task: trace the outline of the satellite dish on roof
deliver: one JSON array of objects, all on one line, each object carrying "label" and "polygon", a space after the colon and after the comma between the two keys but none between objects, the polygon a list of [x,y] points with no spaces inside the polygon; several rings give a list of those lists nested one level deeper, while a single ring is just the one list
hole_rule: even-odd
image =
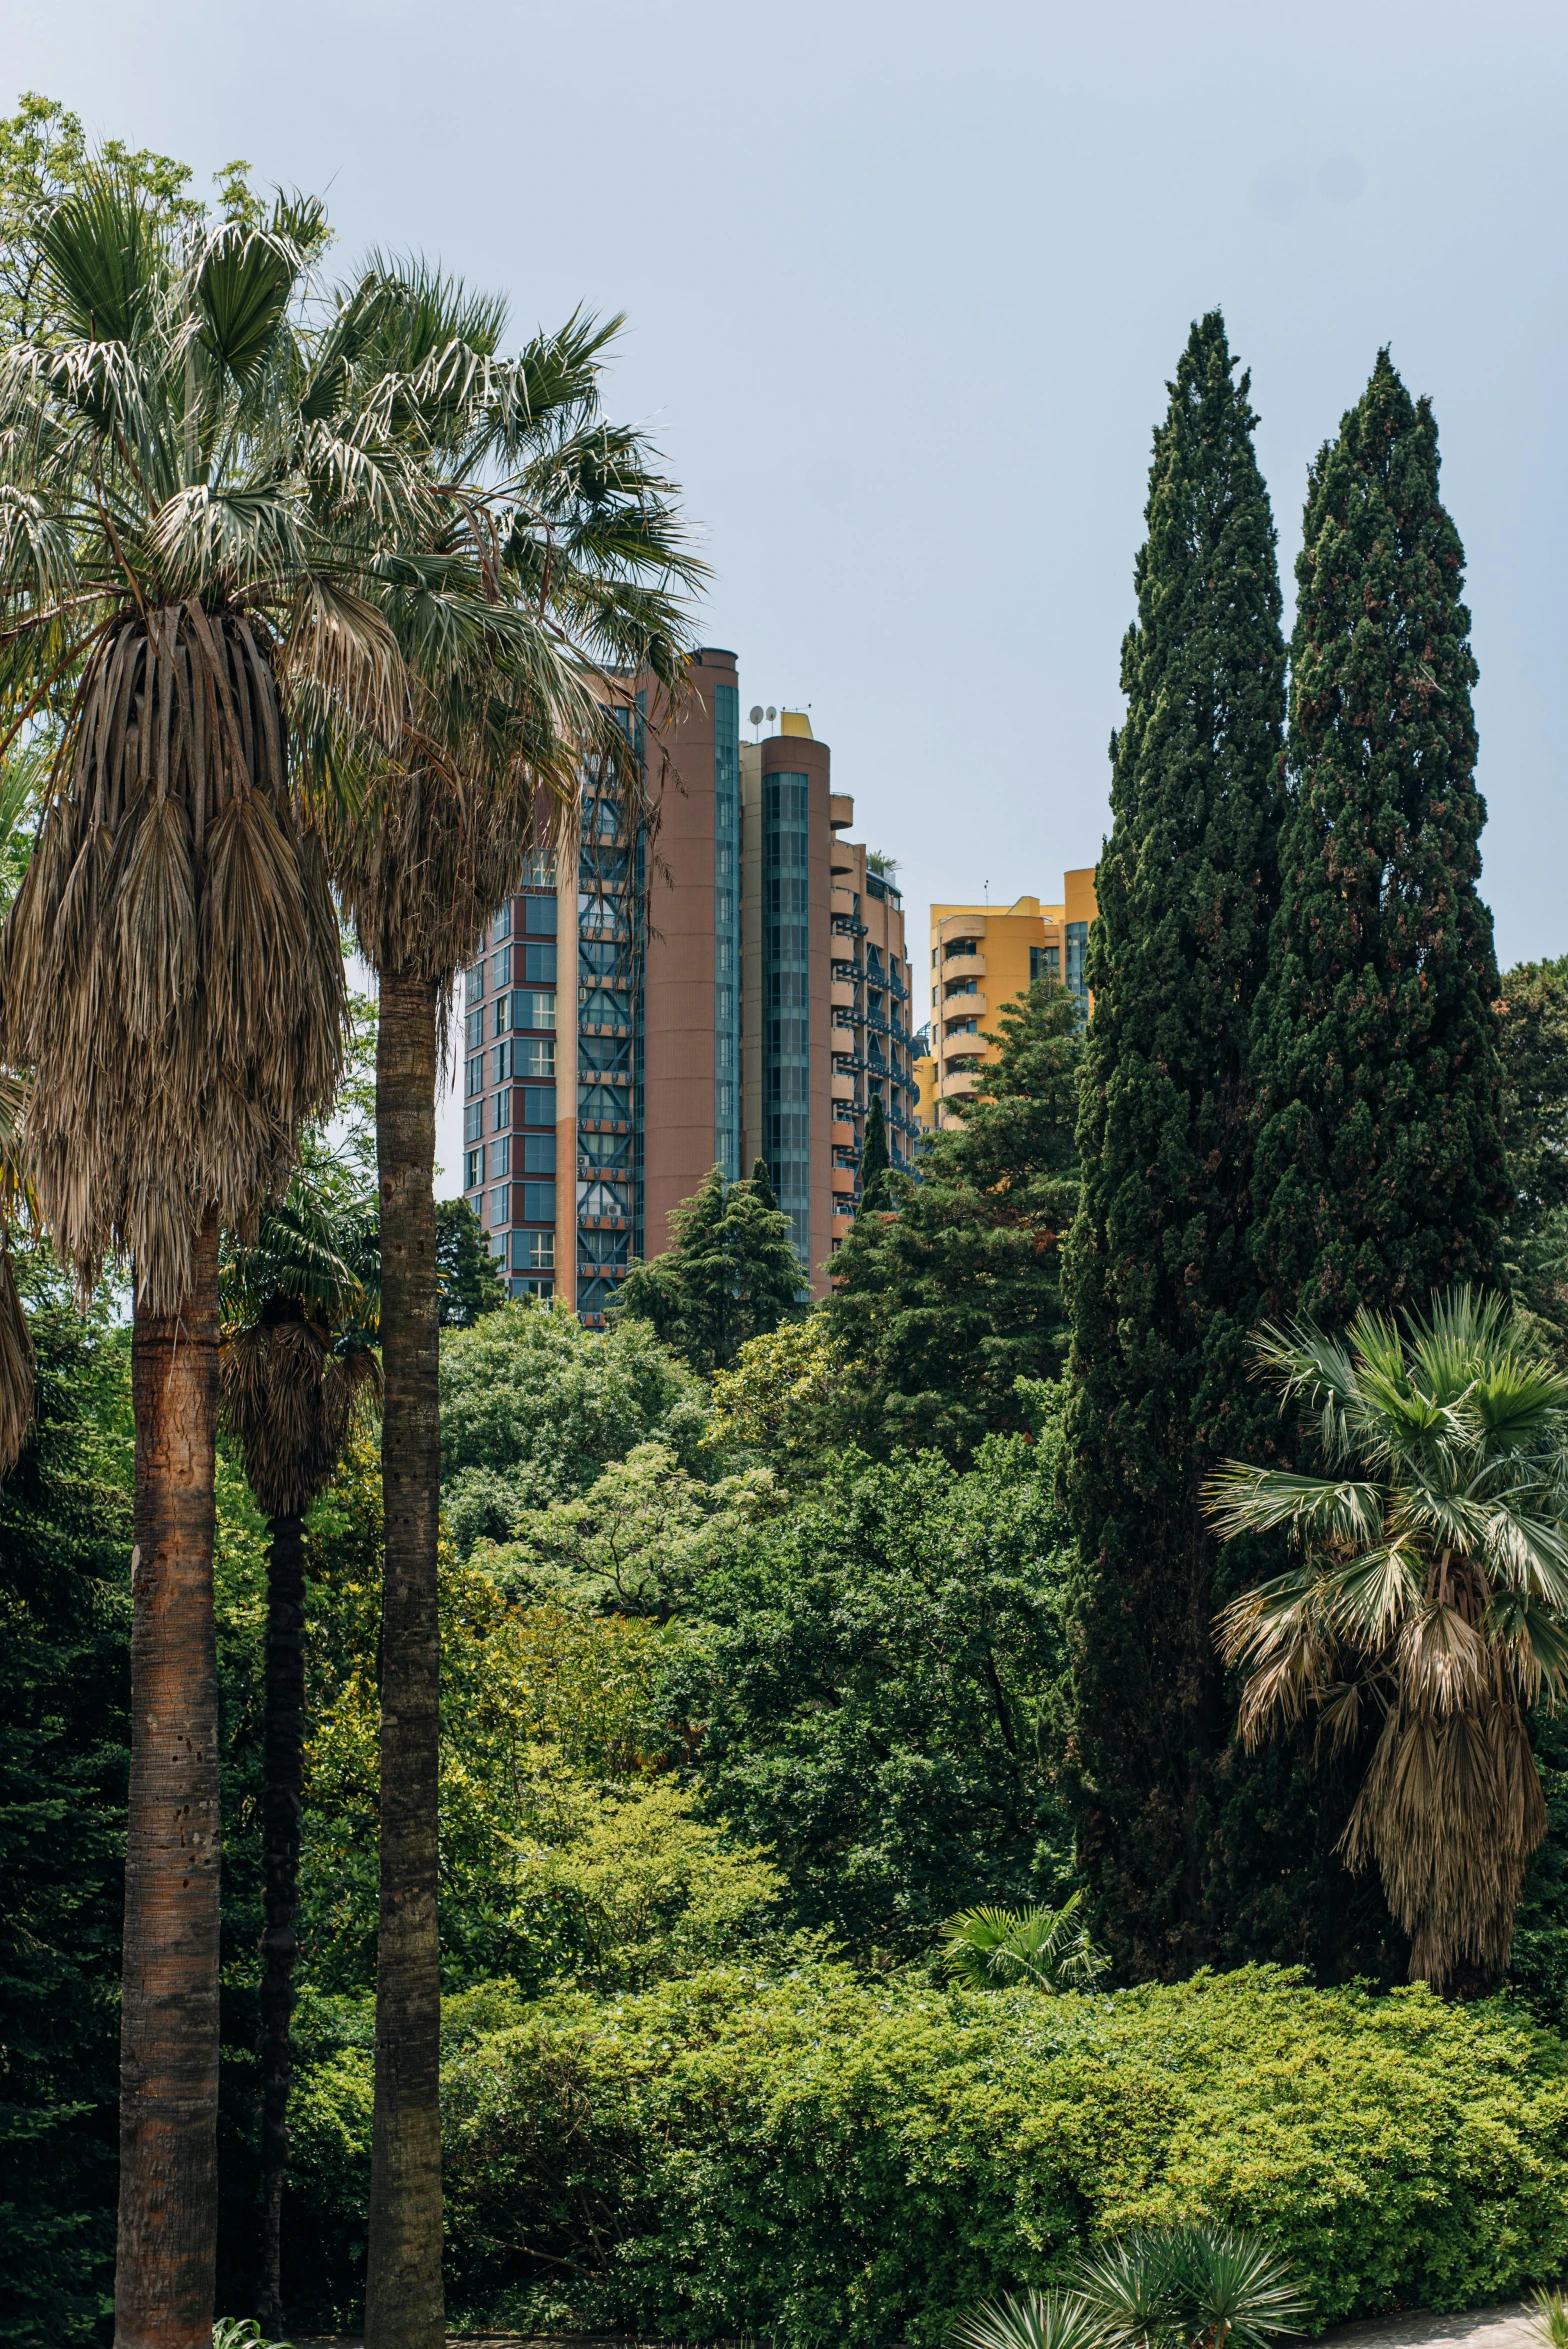
[{"label": "satellite dish on roof", "polygon": [[775,707],[771,705],[767,708],[766,715],[769,722],[775,721],[777,715],[777,711]]},{"label": "satellite dish on roof", "polygon": [[763,705],[754,705],[749,712],[749,722],[755,726],[762,722],[764,715]]}]

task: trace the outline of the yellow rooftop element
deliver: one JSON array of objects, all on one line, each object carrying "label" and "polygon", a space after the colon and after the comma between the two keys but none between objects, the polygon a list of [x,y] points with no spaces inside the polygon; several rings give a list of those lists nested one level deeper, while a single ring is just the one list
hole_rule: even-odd
[{"label": "yellow rooftop element", "polygon": [[804,712],[780,709],[780,731],[782,735],[814,739],[812,726],[808,715]]}]

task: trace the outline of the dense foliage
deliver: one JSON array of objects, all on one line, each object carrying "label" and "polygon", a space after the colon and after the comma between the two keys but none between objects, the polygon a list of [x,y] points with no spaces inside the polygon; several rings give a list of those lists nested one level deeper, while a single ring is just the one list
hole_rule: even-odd
[{"label": "dense foliage", "polygon": [[886,1467],[853,1455],[784,1515],[763,1518],[690,1578],[689,1609],[707,1628],[671,1668],[672,1704],[704,1725],[697,1778],[709,1811],[773,1848],[789,1879],[791,1914],[865,1954],[918,1953],[950,1912],[978,1900],[1027,1900],[1052,1887],[1070,1865],[1070,1843],[1057,1785],[1064,1650],[1060,1617],[1067,1531],[1054,1495],[1055,1443],[989,1438],[969,1473],[955,1474],[929,1452]]},{"label": "dense foliage", "polygon": [[1112,831],[1101,855],[1086,975],[1095,1003],[1085,1045],[1078,1138],[1084,1188],[1070,1248],[1072,1339],[1068,1455],[1073,1524],[1084,1565],[1075,1598],[1075,1742],[1081,1863],[1094,1890],[1099,1928],[1134,1972],[1179,1973],[1230,1948],[1223,1811],[1241,1792],[1217,1779],[1230,1725],[1211,1631],[1217,1556],[1198,1504],[1202,1479],[1217,1457],[1267,1445],[1272,1411],[1249,1377],[1247,1342],[1258,1304],[1247,1240],[1252,1207],[1249,1034],[1276,896],[1275,850],[1283,796],[1284,655],[1273,521],[1252,442],[1256,419],[1218,312],[1192,327],[1155,445],[1136,581],[1139,612],[1121,654],[1127,719],[1112,745]]},{"label": "dense foliage", "polygon": [[[831,2337],[868,2349],[903,2340],[936,2347],[957,2311],[999,2288],[1050,2279],[1087,2233],[1210,2215],[1262,2229],[1302,2273],[1318,2325],[1360,2310],[1484,2303],[1558,2271],[1568,2253],[1568,2053],[1559,2039],[1500,2009],[1445,2007],[1424,1990],[1323,1992],[1266,1967],[1106,1996],[943,1991],[919,1975],[880,1980],[804,1956],[782,1969],[730,1963],[606,2001],[566,1992],[526,2008],[501,1989],[449,2009],[444,2087],[454,2299],[474,2316],[546,2332],[588,2326],[694,2339],[763,2334],[797,2348]],[[310,2192],[324,2212],[354,2192],[368,2056],[352,2022],[324,2034],[311,2086]]]},{"label": "dense foliage", "polygon": [[1074,1123],[1080,1037],[1074,1001],[1043,976],[1024,998],[1000,1011],[998,1061],[979,1064],[973,1097],[957,1104],[959,1123],[924,1139],[916,1178],[889,1172],[882,1176],[883,1196],[897,1212],[861,1214],[833,1261],[835,1287],[826,1309],[831,1333],[856,1368],[842,1395],[841,1430],[873,1455],[930,1446],[959,1461],[971,1458],[988,1433],[1020,1432],[1028,1423],[1017,1380],[1055,1377],[1067,1345],[1061,1285],[1062,1241],[1076,1206]]},{"label": "dense foliage", "polygon": [[80,1317],[64,1279],[41,1252],[21,1257],[18,1278],[30,1319],[37,1378],[35,1430],[14,1472],[0,1487],[0,2239],[0,2333],[9,2344],[66,2343],[97,2337],[113,2243],[116,2138],[113,2118],[128,1731],[129,1539],[129,1346],[103,1306]]},{"label": "dense foliage", "polygon": [[1461,600],[1463,547],[1438,494],[1437,428],[1428,400],[1412,401],[1385,350],[1362,398],[1312,466],[1297,569],[1298,603],[1292,643],[1288,802],[1279,848],[1281,898],[1256,1013],[1252,1066],[1260,1098],[1252,1243],[1267,1309],[1343,1326],[1358,1307],[1421,1306],[1445,1284],[1494,1277],[1506,1201],[1494,1004],[1499,993],[1490,915],[1477,890],[1484,805],[1476,786],[1469,613]]},{"label": "dense foliage", "polygon": [[616,1295],[617,1317],[647,1321],[658,1337],[700,1373],[726,1369],[747,1340],[772,1332],[791,1311],[807,1277],[793,1249],[789,1219],[777,1204],[765,1166],[759,1160],[750,1177],[729,1184],[716,1165],[696,1192],[672,1212],[670,1246],[652,1261],[634,1265]]}]

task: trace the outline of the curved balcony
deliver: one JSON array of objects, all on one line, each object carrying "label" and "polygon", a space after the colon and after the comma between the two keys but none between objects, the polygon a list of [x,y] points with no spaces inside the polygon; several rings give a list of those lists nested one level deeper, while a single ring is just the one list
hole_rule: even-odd
[{"label": "curved balcony", "polygon": [[938,966],[939,979],[945,988],[947,980],[965,977],[984,978],[987,967],[987,959],[984,952],[946,958]]}]

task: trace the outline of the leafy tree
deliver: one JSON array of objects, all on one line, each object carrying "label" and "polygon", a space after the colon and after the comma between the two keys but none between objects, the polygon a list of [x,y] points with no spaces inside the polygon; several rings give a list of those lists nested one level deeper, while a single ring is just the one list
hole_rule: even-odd
[{"label": "leafy tree", "polygon": [[635,1446],[623,1460],[610,1462],[583,1496],[516,1513],[507,1543],[476,1548],[474,1558],[514,1599],[531,1595],[569,1605],[586,1605],[628,1615],[668,1615],[673,1588],[688,1587],[706,1557],[778,1500],[772,1474],[764,1467],[706,1483],[683,1468],[667,1445],[651,1442]]},{"label": "leafy tree", "polygon": [[788,1218],[778,1207],[765,1173],[728,1184],[716,1165],[696,1192],[671,1213],[671,1246],[661,1257],[633,1266],[616,1299],[620,1318],[645,1320],[662,1340],[702,1373],[727,1369],[746,1340],[773,1331],[791,1312],[806,1277],[793,1249]]},{"label": "leafy tree", "polygon": [[1101,856],[1087,974],[1095,1009],[1084,1044],[1079,1134],[1084,1190],[1069,1249],[1073,1337],[1067,1451],[1072,1516],[1083,1563],[1075,1607],[1075,1741],[1081,1849],[1102,1929],[1135,1973],[1183,1971],[1215,1952],[1216,1910],[1235,1907],[1211,1849],[1228,1721],[1211,1629],[1216,1550],[1199,1505],[1202,1479],[1220,1454],[1266,1446],[1272,1413],[1247,1374],[1258,1288],[1247,1245],[1251,1208],[1250,1026],[1276,898],[1275,845],[1283,798],[1284,659],[1274,525],[1255,453],[1249,391],[1216,311],[1192,327],[1155,443],[1136,584],[1139,614],[1122,647],[1126,721],[1113,740],[1112,829]]},{"label": "leafy tree", "polygon": [[332,544],[311,523],[322,449],[296,404],[296,302],[323,225],[318,207],[280,202],[264,228],[225,223],[180,229],[131,176],[102,168],[53,208],[39,238],[44,324],[0,364],[10,493],[36,520],[7,537],[0,565],[0,692],[13,726],[47,712],[59,725],[47,807],[5,930],[0,1058],[30,1070],[27,1164],[50,1230],[85,1282],[105,1259],[134,1262],[137,1576],[132,1646],[133,1728],[125,1923],[118,2328],[147,2342],[193,2338],[212,2318],[219,1968],[219,1746],[212,1586],[219,1226],[243,1227],[286,1177],[301,1124],[328,1108],[341,1061],[344,990],[337,921],[318,838],[298,821],[287,758],[298,718],[325,693],[345,714],[385,688],[385,643],[370,645],[346,532],[361,477],[337,480]]},{"label": "leafy tree", "polygon": [[852,1454],[783,1516],[752,1525],[692,1579],[687,1608],[713,1628],[670,1666],[673,1711],[703,1724],[696,1771],[709,1814],[773,1849],[789,1880],[795,1920],[845,1936],[860,1951],[918,1952],[953,1911],[976,1901],[1029,1901],[1050,1890],[1064,1871],[1069,1844],[1055,1782],[1056,1711],[1065,1661],[1059,1615],[1068,1531],[1055,1497],[1056,1441],[990,1438],[966,1475],[928,1453],[884,1467]]},{"label": "leafy tree", "polygon": [[682,1468],[698,1469],[708,1408],[702,1388],[690,1371],[659,1344],[646,1322],[628,1320],[603,1332],[585,1330],[565,1304],[522,1300],[443,1340],[440,1369],[443,1507],[456,1547],[465,1557],[477,1539],[507,1540],[523,1513],[584,1495],[607,1466],[648,1441],[666,1446]]},{"label": "leafy tree", "polygon": [[466,1199],[446,1199],[435,1202],[436,1259],[441,1325],[446,1328],[467,1328],[508,1301],[505,1283],[487,1246],[480,1223]]},{"label": "leafy tree", "polygon": [[1352,1866],[1378,1865],[1392,1910],[1411,1939],[1410,1978],[1442,1985],[1495,1978],[1507,1961],[1525,1864],[1546,1830],[1546,1813],[1530,1743],[1529,1712],[1540,1696],[1554,1703],[1568,1682],[1568,1380],[1522,1342],[1502,1301],[1461,1290],[1406,1318],[1404,1335],[1381,1317],[1360,1313],[1342,1343],[1307,1322],[1259,1339],[1258,1356],[1288,1400],[1299,1400],[1328,1474],[1318,1477],[1230,1461],[1211,1478],[1207,1499],[1222,1536],[1288,1528],[1302,1545],[1301,1563],[1234,1598],[1220,1619],[1225,1653],[1245,1674],[1240,1727],[1249,1740],[1315,1716],[1329,1741],[1353,1747],[1366,1712],[1380,1727],[1345,1840]]},{"label": "leafy tree", "polygon": [[1292,644],[1288,798],[1279,851],[1281,898],[1256,1011],[1252,1064],[1262,1118],[1255,1152],[1253,1249],[1268,1312],[1344,1328],[1359,1309],[1419,1308],[1450,1283],[1493,1278],[1508,1199],[1499,1123],[1501,1083],[1493,1008],[1499,992],[1489,913],[1477,893],[1484,804],[1475,786],[1474,678],[1459,536],[1439,497],[1437,430],[1428,400],[1412,401],[1384,350],[1363,396],[1310,471]]},{"label": "leafy tree", "polygon": [[100,1294],[85,1318],[77,1313],[66,1280],[44,1248],[22,1247],[17,1258],[19,1288],[29,1314],[38,1406],[32,1434],[0,1489],[0,2013],[0,2330],[19,2349],[50,2349],[98,2340],[111,2305],[115,2194],[116,1993],[123,1903],[125,1782],[128,1763],[131,1505],[129,1350],[107,1298]]},{"label": "leafy tree", "polygon": [[712,1416],[702,1440],[705,1449],[721,1459],[732,1454],[761,1461],[790,1483],[809,1479],[829,1464],[834,1431],[843,1413],[845,1384],[851,1372],[820,1305],[740,1347],[732,1369],[716,1373],[711,1383]]},{"label": "leafy tree", "polygon": [[885,1113],[880,1095],[873,1094],[867,1112],[860,1170],[861,1188],[859,1212],[865,1214],[880,1211],[889,1205],[886,1193],[886,1177],[890,1161],[887,1140]]},{"label": "leafy tree", "polygon": [[1061,1287],[1061,1242],[1078,1200],[1074,1132],[1076,1078],[1082,1048],[1072,998],[1042,977],[1019,1003],[1002,1011],[998,1062],[980,1065],[975,1095],[960,1106],[961,1125],[927,1137],[915,1178],[892,1172],[885,1178],[896,1215],[862,1215],[833,1259],[834,1290],[827,1307],[830,1334],[856,1369],[845,1396],[845,1430],[876,1456],[903,1446],[935,1446],[957,1460],[971,1459],[987,1433],[1019,1430],[1028,1423],[1016,1381],[1056,1375],[1066,1340]]}]

